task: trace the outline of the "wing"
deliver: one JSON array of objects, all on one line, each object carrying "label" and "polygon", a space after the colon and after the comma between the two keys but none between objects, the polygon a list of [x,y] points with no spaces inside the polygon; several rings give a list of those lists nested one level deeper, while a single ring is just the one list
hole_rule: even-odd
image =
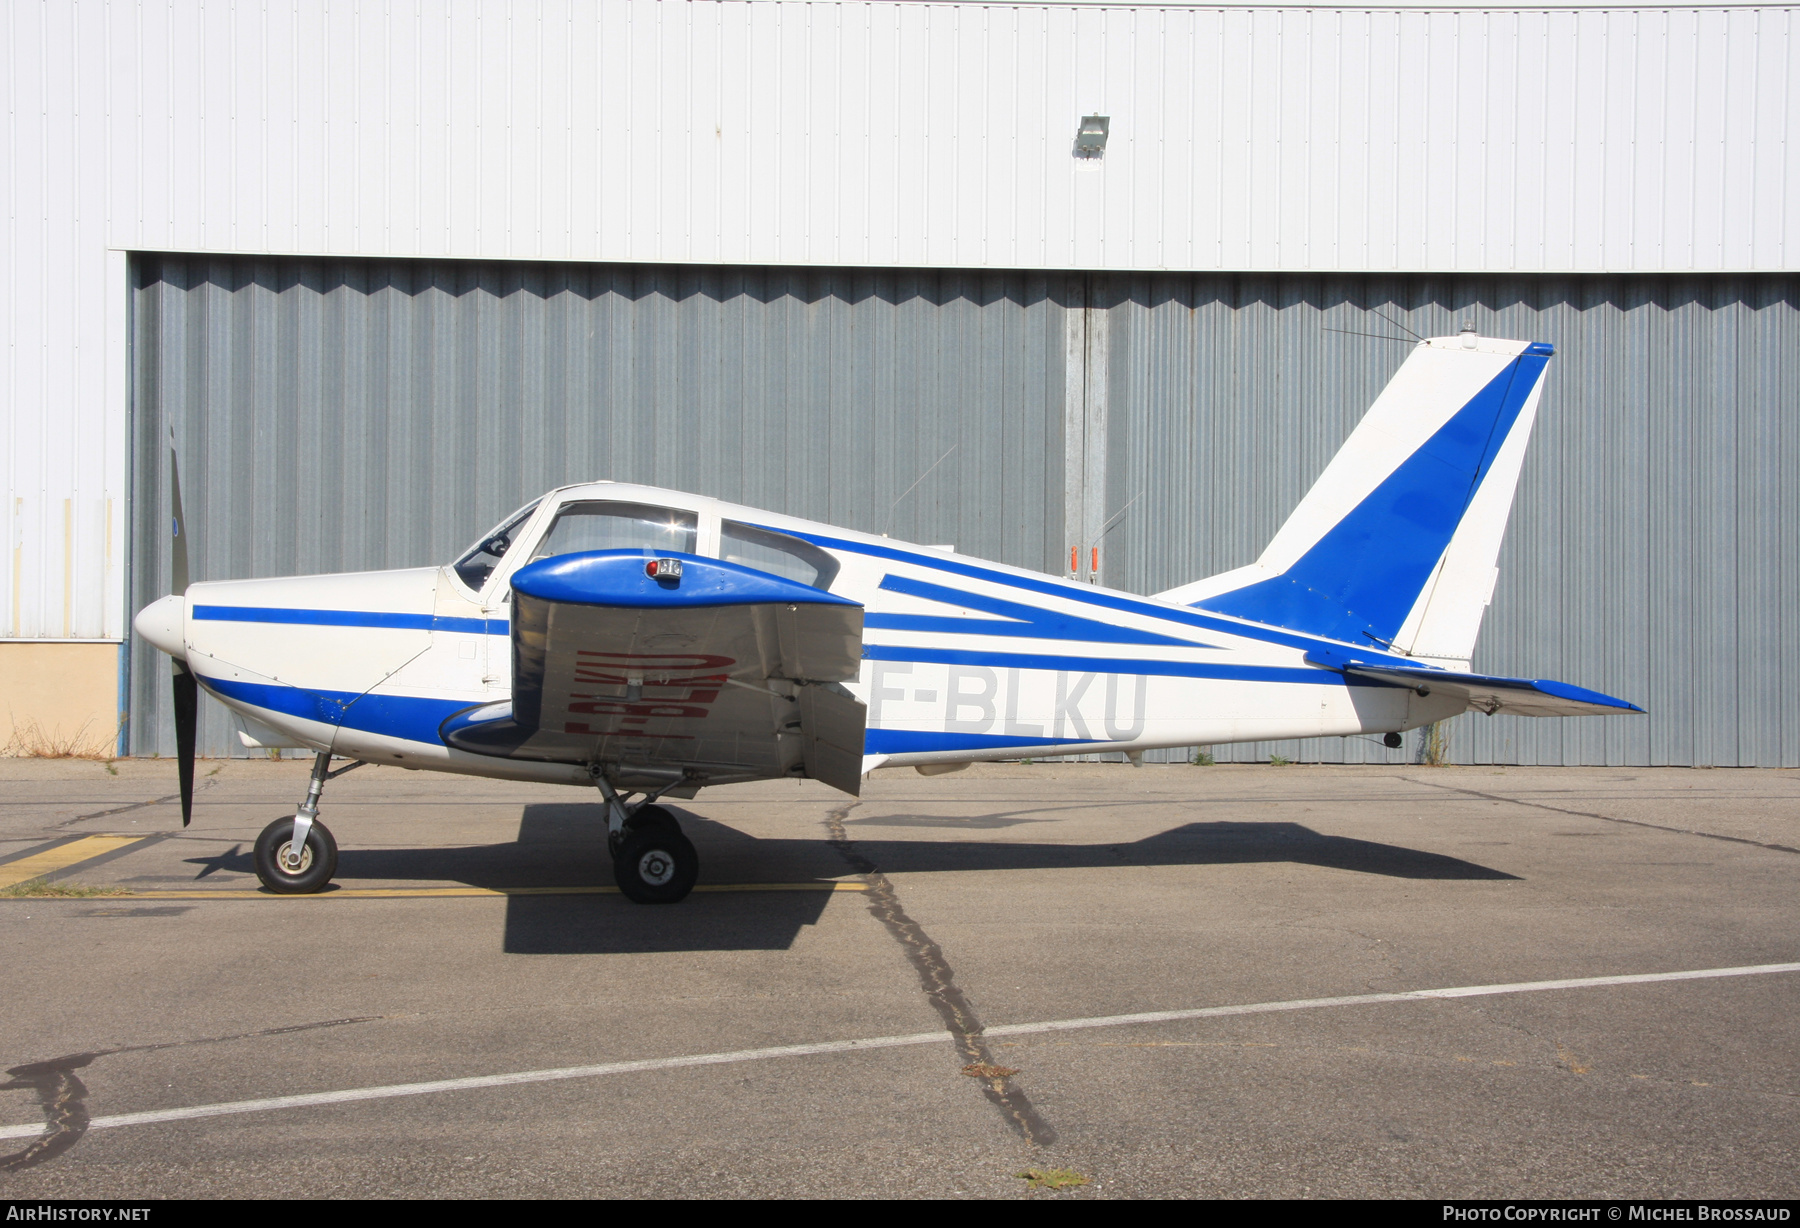
[{"label": "wing", "polygon": [[841,684],[860,669],[863,607],[853,601],[752,568],[692,555],[612,549],[559,556],[528,565],[513,576],[513,701],[458,713],[441,730],[448,745],[480,754],[610,766],[620,784],[643,786],[680,779],[687,787],[773,777],[812,776],[853,795],[859,792],[866,709]]},{"label": "wing", "polygon": [[1567,683],[1458,672],[1386,661],[1364,661],[1336,653],[1314,650],[1305,656],[1309,663],[1418,690],[1421,694],[1437,693],[1461,696],[1469,709],[1485,712],[1548,717],[1642,713],[1644,709],[1625,701]]}]

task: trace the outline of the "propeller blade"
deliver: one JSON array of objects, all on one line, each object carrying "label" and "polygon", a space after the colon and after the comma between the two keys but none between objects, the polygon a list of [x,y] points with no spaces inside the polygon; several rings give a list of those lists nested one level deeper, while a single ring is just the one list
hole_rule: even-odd
[{"label": "propeller blade", "polygon": [[172,707],[175,720],[179,781],[183,826],[188,826],[191,820],[194,783],[198,688],[196,678],[182,661],[173,661]]},{"label": "propeller blade", "polygon": [[[191,823],[198,700],[197,680],[183,661],[173,660],[172,707],[176,729],[177,754],[183,828]],[[172,507],[171,593],[185,596],[189,583],[189,563],[185,519],[181,496],[178,459],[172,425],[169,430]]]},{"label": "propeller blade", "polygon": [[173,536],[171,560],[171,592],[176,595],[184,595],[189,585],[189,565],[186,528],[181,496],[178,461],[175,449],[173,431],[170,427],[170,459],[173,517]]}]

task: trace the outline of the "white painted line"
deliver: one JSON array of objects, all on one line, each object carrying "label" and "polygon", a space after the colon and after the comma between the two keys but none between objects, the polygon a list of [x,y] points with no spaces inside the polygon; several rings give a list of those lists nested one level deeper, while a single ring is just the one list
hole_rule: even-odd
[{"label": "white painted line", "polygon": [[985,1036],[1018,1035],[1102,1027],[1314,1009],[1329,1007],[1512,994],[1575,988],[1724,978],[1800,971],[1800,962],[1650,974],[1637,974],[1382,993],[1242,1005],[1154,1012],[987,1027]]},{"label": "white painted line", "polygon": [[[88,1130],[151,1124],[278,1109],[328,1105],[465,1090],[499,1087],[635,1072],[733,1063],[773,1058],[806,1056],[949,1041],[949,1035],[942,1030],[918,1034],[814,1043],[698,1055],[621,1062],[305,1094],[91,1118]],[[43,1125],[0,1127],[0,1139],[32,1137],[46,1133]]]},{"label": "white painted line", "polygon": [[[317,1106],[631,1073],[948,1042],[949,1034],[940,1031],[631,1061],[315,1093],[97,1117],[88,1122],[88,1130],[161,1123],[280,1109]],[[1800,972],[1800,962],[1660,973],[1607,976],[1371,994],[1070,1019],[989,1027],[986,1036],[1007,1036],[1346,1006],[1448,999],[1618,985],[1660,983]],[[45,1125],[0,1126],[0,1139],[36,1137],[45,1133]]]}]

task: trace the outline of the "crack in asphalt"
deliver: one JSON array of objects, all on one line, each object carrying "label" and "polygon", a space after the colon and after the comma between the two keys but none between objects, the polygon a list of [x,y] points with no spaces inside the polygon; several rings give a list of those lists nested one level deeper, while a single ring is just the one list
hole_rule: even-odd
[{"label": "crack in asphalt", "polygon": [[[112,816],[143,808],[180,801],[180,792],[166,796],[139,802],[74,817],[56,822],[53,826],[59,828],[89,820]],[[206,779],[196,783],[194,792],[196,797],[202,792],[212,787],[217,781],[210,779]]]},{"label": "crack in asphalt", "polygon": [[76,1073],[101,1057],[266,1037],[377,1020],[387,1016],[367,1016],[276,1027],[222,1036],[127,1046],[74,1054],[8,1068],[9,1082],[0,1083],[0,1090],[29,1089],[36,1091],[38,1102],[45,1115],[47,1132],[18,1152],[0,1157],[0,1172],[20,1170],[41,1164],[72,1149],[86,1133],[91,1118],[85,1102],[89,1091]]},{"label": "crack in asphalt", "polygon": [[1503,803],[1510,803],[1575,817],[1582,817],[1614,823],[1636,826],[1676,834],[1682,834],[1747,845],[1777,851],[1800,854],[1800,848],[1715,833],[1677,827],[1558,807],[1532,801],[1408,777],[1400,777],[1412,783]]},{"label": "crack in asphalt", "polygon": [[[1006,1069],[995,1063],[983,1034],[983,1026],[955,979],[941,948],[904,909],[892,884],[858,849],[845,830],[845,818],[861,803],[853,802],[828,810],[826,821],[832,845],[839,855],[867,883],[867,908],[901,947],[919,977],[921,987],[955,1044],[964,1074],[971,1068]],[[1058,1136],[1008,1074],[989,1077],[975,1075],[986,1098],[997,1107],[1011,1129],[1032,1145],[1045,1146],[1055,1142]]]}]

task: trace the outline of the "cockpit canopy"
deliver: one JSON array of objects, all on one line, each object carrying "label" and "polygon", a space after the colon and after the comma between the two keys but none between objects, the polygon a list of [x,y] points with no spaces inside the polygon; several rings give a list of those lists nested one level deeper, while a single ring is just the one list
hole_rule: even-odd
[{"label": "cockpit canopy", "polygon": [[529,519],[542,501],[541,497],[532,501],[508,517],[482,537],[472,548],[453,565],[453,570],[470,590],[479,592],[510,548],[514,537]]},{"label": "cockpit canopy", "polygon": [[796,537],[746,524],[727,520],[721,526],[720,557],[726,561],[758,569],[822,590],[829,590],[839,568],[836,558],[824,550]]},{"label": "cockpit canopy", "polygon": [[532,555],[532,561],[569,553],[628,548],[645,548],[657,553],[696,553],[699,520],[696,513],[638,503],[584,500],[563,504]]},{"label": "cockpit canopy", "polygon": [[[561,505],[530,551],[529,562],[569,553],[616,549],[647,549],[655,553],[714,554],[714,549],[701,550],[701,517],[694,511],[632,501],[576,498]],[[838,574],[839,564],[829,552],[791,535],[747,523],[728,520],[717,523],[717,557],[826,591]],[[520,540],[543,501],[539,499],[514,512],[472,546],[452,567],[469,590],[480,592],[505,557],[518,546],[531,544]]]}]

